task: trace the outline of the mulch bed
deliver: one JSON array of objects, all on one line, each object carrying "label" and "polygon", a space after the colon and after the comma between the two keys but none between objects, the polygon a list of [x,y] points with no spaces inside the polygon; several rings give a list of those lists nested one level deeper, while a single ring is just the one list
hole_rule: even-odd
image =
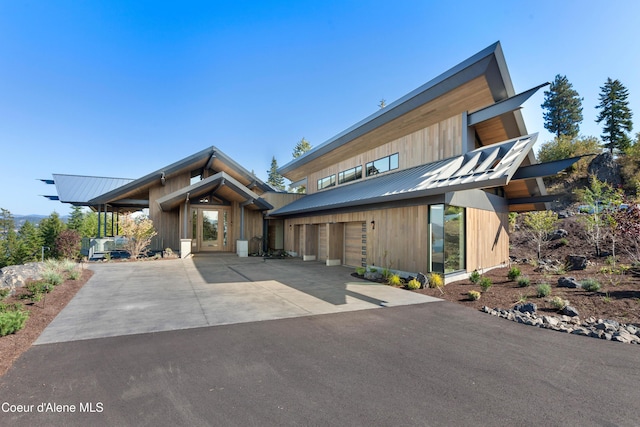
[{"label": "mulch bed", "polygon": [[30,314],[23,329],[15,333],[0,338],[0,376],[4,375],[21,354],[27,350],[49,324],[76,294],[93,274],[93,270],[83,269],[81,277],[77,280],[67,280],[58,286],[42,300],[36,303],[32,303],[28,300],[19,300],[19,295],[24,292],[23,288],[19,288],[16,295],[6,298],[3,303],[22,302]]}]

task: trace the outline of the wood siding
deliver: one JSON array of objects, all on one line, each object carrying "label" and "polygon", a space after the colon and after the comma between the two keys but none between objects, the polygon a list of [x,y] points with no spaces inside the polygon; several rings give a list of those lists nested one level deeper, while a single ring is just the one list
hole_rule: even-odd
[{"label": "wood siding", "polygon": [[484,268],[491,267],[507,263],[509,258],[508,213],[501,213],[477,209],[467,208],[466,213],[467,227],[467,260],[466,265],[469,272],[476,270],[480,271]]},{"label": "wood siding", "polygon": [[324,169],[308,174],[307,190],[309,194],[317,191],[317,180],[332,175],[336,175],[336,184],[338,173],[352,168],[356,166],[363,166],[363,179],[367,179],[365,164],[398,152],[399,161],[398,170],[405,169],[462,154],[462,115],[457,115],[412,133],[350,158],[341,161]]},{"label": "wood siding", "polygon": [[353,267],[358,267],[366,265],[366,246],[367,238],[366,222],[350,222],[345,224],[345,254],[344,264]]},{"label": "wood siding", "polygon": [[159,179],[157,184],[149,188],[149,217],[152,221],[157,232],[157,236],[153,240],[151,246],[151,250],[161,250],[169,248],[179,252],[180,246],[180,232],[181,228],[180,221],[180,214],[178,210],[167,212],[163,212],[156,200],[161,197],[171,193],[189,185],[191,175],[187,172],[167,179],[164,186],[160,184]]}]

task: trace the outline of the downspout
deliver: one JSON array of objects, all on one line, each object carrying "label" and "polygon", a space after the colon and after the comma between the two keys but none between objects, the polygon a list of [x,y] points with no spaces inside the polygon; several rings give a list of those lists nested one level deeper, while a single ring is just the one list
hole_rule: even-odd
[{"label": "downspout", "polygon": [[240,204],[241,212],[241,220],[240,229],[241,227],[240,234],[240,240],[245,240],[244,231],[244,212],[245,206],[246,206],[254,202],[254,200],[252,199],[248,199],[248,200]]}]

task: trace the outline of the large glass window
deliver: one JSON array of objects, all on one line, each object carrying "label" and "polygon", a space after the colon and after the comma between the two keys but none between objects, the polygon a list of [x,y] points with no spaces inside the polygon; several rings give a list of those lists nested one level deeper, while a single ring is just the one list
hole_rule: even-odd
[{"label": "large glass window", "polygon": [[338,176],[338,184],[341,184],[360,179],[362,178],[362,166],[357,166],[354,168],[352,168],[339,173]]},{"label": "large glass window", "polygon": [[431,271],[445,274],[465,269],[465,208],[439,204],[430,206],[429,217],[431,232],[430,240],[431,248]]},{"label": "large glass window", "polygon": [[317,182],[317,186],[318,190],[319,190],[330,187],[335,186],[336,182],[335,179],[335,175],[332,175],[318,180]]},{"label": "large glass window", "polygon": [[399,165],[398,158],[398,153],[370,162],[366,164],[366,176],[371,176],[386,172],[390,170],[397,169]]}]

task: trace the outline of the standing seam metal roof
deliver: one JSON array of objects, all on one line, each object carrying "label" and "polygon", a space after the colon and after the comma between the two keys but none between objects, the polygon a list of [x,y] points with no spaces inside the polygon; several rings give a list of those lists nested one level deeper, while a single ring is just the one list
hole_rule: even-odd
[{"label": "standing seam metal roof", "polygon": [[52,174],[60,202],[78,205],[88,205],[90,200],[100,195],[118,188],[133,181],[133,179],[86,176],[59,174]]}]

